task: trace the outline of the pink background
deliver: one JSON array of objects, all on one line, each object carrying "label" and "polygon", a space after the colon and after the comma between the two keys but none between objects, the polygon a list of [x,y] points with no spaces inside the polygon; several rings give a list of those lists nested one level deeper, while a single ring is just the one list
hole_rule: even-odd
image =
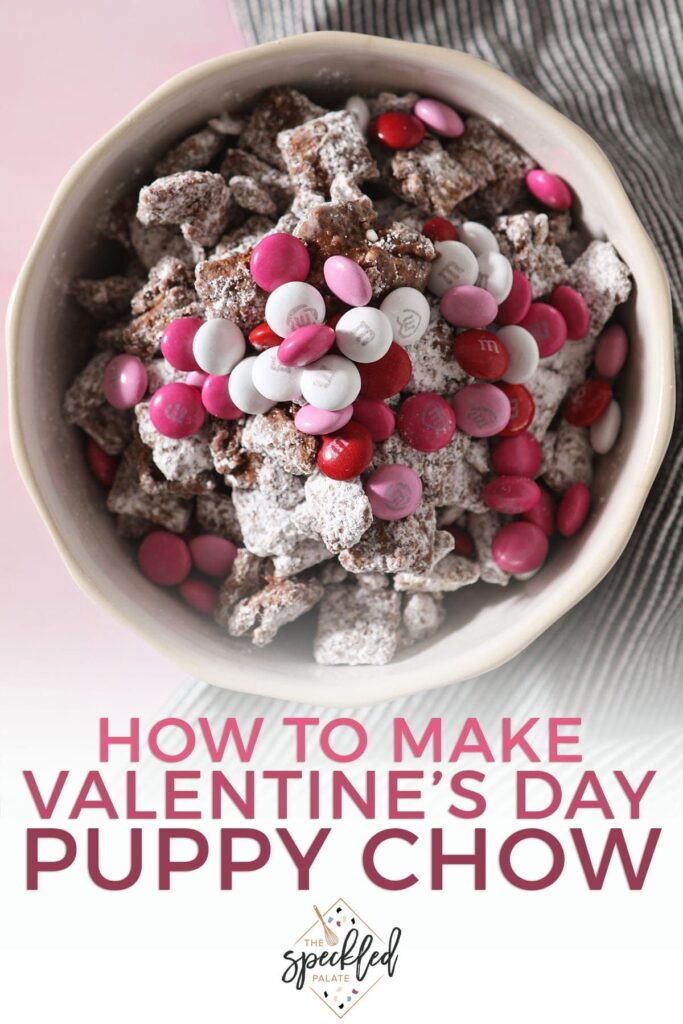
[{"label": "pink background", "polygon": [[[79,155],[164,80],[192,64],[246,45],[227,3],[216,0],[196,0],[191,4],[162,0],[108,4],[66,0],[54,5],[43,0],[37,5],[4,3],[0,12],[0,35],[5,45],[0,70],[0,94],[10,98],[3,111],[3,153],[0,175],[3,203],[0,239],[0,302],[4,311],[16,276],[59,181]],[[82,595],[65,570],[14,467],[7,431],[3,429],[0,455],[2,483],[0,565],[4,587],[0,607],[4,638],[0,700],[0,736],[8,759],[26,747],[28,731],[15,726],[31,719],[30,742],[32,747],[48,737],[58,714],[61,746],[80,735],[82,723],[103,714],[147,714],[162,706],[187,680],[179,671],[130,632],[122,644],[120,626]],[[133,706],[130,685],[144,679]]]}]

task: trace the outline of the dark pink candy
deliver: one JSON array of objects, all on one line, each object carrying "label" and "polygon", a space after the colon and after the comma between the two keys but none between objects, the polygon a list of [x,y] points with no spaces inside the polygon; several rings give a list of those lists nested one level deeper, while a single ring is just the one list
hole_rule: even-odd
[{"label": "dark pink candy", "polygon": [[205,411],[199,389],[183,383],[170,383],[159,388],[152,397],[149,404],[149,413],[151,421],[156,430],[163,435],[175,439],[185,438],[199,432],[205,420]]},{"label": "dark pink candy", "polygon": [[533,435],[526,431],[511,437],[501,439],[493,452],[492,461],[495,471],[500,475],[522,476],[532,478],[536,477],[540,471],[542,460],[542,450],[540,444]]},{"label": "dark pink candy", "polygon": [[200,579],[193,578],[185,580],[180,586],[179,590],[181,595],[188,605],[203,614],[212,615],[218,603],[218,590],[208,582]]},{"label": "dark pink candy", "polygon": [[532,522],[518,521],[503,526],[494,537],[492,545],[492,558],[503,571],[514,574],[522,574],[535,571],[544,563],[548,550],[548,538],[541,528]]},{"label": "dark pink candy", "polygon": [[533,302],[526,316],[519,325],[530,332],[536,340],[541,358],[547,357],[559,351],[565,343],[567,336],[567,325],[561,313],[551,305],[539,302]]},{"label": "dark pink candy", "polygon": [[571,207],[572,199],[571,192],[567,184],[561,177],[541,169],[535,169],[527,172],[526,179],[527,186],[534,197],[543,204],[554,210],[567,210]]},{"label": "dark pink candy", "polygon": [[298,328],[281,343],[277,350],[278,360],[284,365],[298,367],[303,367],[321,358],[330,350],[335,340],[335,331],[325,324],[311,324]]},{"label": "dark pink candy", "polygon": [[483,493],[484,502],[492,509],[502,514],[512,515],[519,514],[529,511],[540,499],[540,488],[533,480],[524,477],[507,475],[494,478],[485,487]]},{"label": "dark pink candy", "polygon": [[563,537],[570,537],[577,533],[585,523],[590,507],[590,491],[584,483],[578,482],[569,487],[560,500],[557,512],[557,529]]},{"label": "dark pink candy", "polygon": [[396,424],[396,417],[392,410],[381,400],[358,397],[353,404],[353,419],[365,426],[369,431],[374,442],[381,442],[387,440],[394,432]]},{"label": "dark pink candy", "polygon": [[261,239],[253,249],[250,260],[250,271],[256,283],[267,292],[271,292],[283,284],[294,281],[306,281],[310,268],[310,258],[306,247],[303,242],[291,235],[283,232],[277,232]]},{"label": "dark pink candy", "polygon": [[523,514],[524,519],[539,526],[547,536],[551,536],[555,533],[556,523],[555,502],[549,491],[539,484],[540,490],[540,499],[534,507]]},{"label": "dark pink candy", "polygon": [[230,573],[237,551],[236,545],[229,540],[214,534],[200,534],[189,541],[189,548],[195,568],[209,576],[224,578]]},{"label": "dark pink candy", "polygon": [[228,392],[229,375],[207,375],[201,389],[201,398],[205,409],[212,415],[224,420],[233,420],[241,418],[244,414],[232,401]]},{"label": "dark pink candy", "polygon": [[92,438],[88,438],[86,449],[86,458],[92,475],[105,487],[111,487],[114,481],[119,462],[117,458],[104,451]]},{"label": "dark pink candy", "polygon": [[508,296],[499,307],[496,319],[499,324],[505,326],[519,324],[527,314],[532,302],[532,289],[528,278],[520,270],[513,270],[513,281],[511,290]]},{"label": "dark pink candy", "polygon": [[568,339],[575,341],[582,340],[588,332],[590,327],[590,313],[584,297],[577,290],[566,285],[559,285],[553,291],[550,297],[550,304],[560,312],[565,319]]},{"label": "dark pink candy", "polygon": [[612,378],[618,375],[625,363],[628,352],[628,337],[623,327],[619,324],[613,324],[605,329],[600,335],[597,341],[594,357],[595,367],[598,373],[607,378]]},{"label": "dark pink candy", "polygon": [[176,369],[187,372],[200,370],[193,354],[193,341],[195,335],[204,322],[200,317],[180,317],[169,323],[162,333],[160,346],[162,353],[170,365]]},{"label": "dark pink candy", "polygon": [[175,586],[184,581],[189,574],[192,566],[192,561],[187,543],[178,535],[168,531],[154,530],[145,537],[138,548],[138,564],[144,575],[153,582],[162,586]]},{"label": "dark pink candy", "polygon": [[446,446],[453,438],[456,427],[456,414],[447,401],[437,394],[422,393],[410,397],[402,405],[397,416],[397,429],[402,439],[414,449],[424,452],[434,452]]}]

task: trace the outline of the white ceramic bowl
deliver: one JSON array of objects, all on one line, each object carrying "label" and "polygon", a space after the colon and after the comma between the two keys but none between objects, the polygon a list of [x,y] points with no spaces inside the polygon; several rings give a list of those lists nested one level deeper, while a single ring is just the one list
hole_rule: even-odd
[{"label": "white ceramic bowl", "polygon": [[[13,445],[21,472],[71,573],[85,591],[195,676],[222,687],[339,707],[371,703],[476,676],[512,658],[582,598],[606,574],[626,545],[665,451],[672,428],[674,404],[673,338],[667,281],[659,259],[607,158],[584,132],[502,72],[469,55],[440,48],[344,33],[314,33],[242,51],[191,68],[157,90],[78,161],[60,186],[16,286],[8,319]],[[84,361],[86,342],[83,319],[64,296],[71,277],[106,270],[94,227],[99,211],[135,183],[169,144],[222,109],[240,109],[267,86],[294,83],[331,102],[349,92],[412,89],[453,102],[459,109],[483,115],[511,135],[545,168],[563,174],[579,197],[582,223],[591,235],[611,239],[632,271],[637,286],[623,316],[633,344],[624,385],[624,428],[616,448],[600,461],[595,484],[595,507],[587,528],[560,548],[533,581],[504,589],[483,585],[461,591],[450,617],[436,637],[409,650],[387,667],[321,667],[312,661],[311,626],[288,626],[279,642],[260,651],[233,639],[142,577],[104,509],[102,497],[85,468],[80,437],[61,420],[60,407],[65,388]]]}]

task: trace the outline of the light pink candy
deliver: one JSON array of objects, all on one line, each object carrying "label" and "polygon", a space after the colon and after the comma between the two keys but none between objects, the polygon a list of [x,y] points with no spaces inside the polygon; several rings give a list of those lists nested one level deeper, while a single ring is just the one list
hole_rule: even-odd
[{"label": "light pink candy", "polygon": [[540,471],[542,460],[542,451],[541,446],[534,436],[526,431],[512,437],[501,439],[494,450],[492,457],[492,462],[495,472],[501,475],[521,476],[532,478],[536,477]]},{"label": "light pink candy", "polygon": [[553,497],[547,489],[540,485],[539,486],[541,494],[539,500],[535,506],[523,514],[526,520],[540,527],[547,536],[551,536],[555,533],[556,522],[555,505]]},{"label": "light pink candy", "polygon": [[128,354],[121,354],[112,358],[105,368],[102,381],[102,388],[104,396],[108,403],[117,409],[129,409],[136,405],[146,393],[148,385],[148,375],[145,366],[138,357]]},{"label": "light pink candy", "polygon": [[335,342],[335,333],[333,329],[325,324],[309,324],[296,329],[277,348],[277,360],[286,366],[303,367],[325,355]]},{"label": "light pink candy", "polygon": [[625,364],[628,352],[628,337],[623,327],[618,324],[613,324],[605,329],[598,338],[596,345],[594,357],[595,367],[598,373],[603,377],[610,378],[617,376]]},{"label": "light pink candy", "polygon": [[459,429],[470,436],[485,437],[493,436],[503,430],[509,421],[511,413],[510,401],[505,393],[499,388],[487,383],[476,383],[462,388],[451,400]]},{"label": "light pink candy", "polygon": [[358,397],[353,404],[353,419],[367,428],[374,442],[381,442],[386,440],[395,432],[396,418],[392,410],[381,399],[373,399]]},{"label": "light pink candy", "polygon": [[162,353],[169,364],[175,369],[186,372],[198,371],[199,367],[193,355],[193,341],[197,332],[204,322],[200,317],[180,317],[169,323],[162,333],[160,347]]},{"label": "light pink candy", "polygon": [[402,519],[414,513],[420,503],[423,488],[420,476],[411,468],[402,464],[392,464],[380,467],[366,481],[365,488],[373,513],[378,519],[389,521]]},{"label": "light pink candy", "polygon": [[230,540],[214,534],[202,534],[190,539],[189,548],[195,568],[199,571],[210,576],[224,578],[230,573],[237,553],[237,548]]},{"label": "light pink candy", "polygon": [[531,479],[520,476],[507,475],[493,478],[483,489],[483,500],[490,508],[502,514],[512,515],[524,513],[532,509],[540,499],[541,494],[539,486]]},{"label": "light pink candy", "polygon": [[584,483],[578,482],[569,487],[560,500],[557,512],[557,527],[560,534],[565,537],[571,537],[579,531],[587,518],[590,507],[590,491]]},{"label": "light pink candy", "polygon": [[565,319],[568,339],[575,341],[582,340],[589,331],[591,319],[589,310],[583,295],[575,289],[566,285],[559,285],[552,292],[550,298],[550,304],[560,312]]},{"label": "light pink candy", "polygon": [[460,116],[453,108],[442,102],[431,98],[421,98],[415,104],[413,112],[428,128],[437,134],[449,138],[456,138],[464,133],[464,124]]},{"label": "light pink candy", "polygon": [[297,429],[306,434],[319,435],[331,433],[346,425],[351,419],[353,415],[353,405],[349,405],[339,410],[327,411],[308,404],[301,407],[297,412],[294,419]]},{"label": "light pink candy", "polygon": [[207,375],[201,389],[201,398],[204,408],[212,415],[225,420],[235,420],[240,418],[245,414],[234,403],[228,394],[229,375]]},{"label": "light pink candy", "polygon": [[188,372],[185,378],[184,383],[201,389],[207,379],[210,375],[202,370]]},{"label": "light pink candy", "polygon": [[528,172],[526,176],[526,184],[533,196],[544,205],[554,210],[567,210],[571,207],[572,199],[571,192],[567,184],[561,177],[541,169],[536,169]]},{"label": "light pink candy", "polygon": [[445,292],[441,299],[440,306],[441,313],[448,322],[459,327],[484,327],[493,322],[497,314],[498,306],[490,292],[475,285],[456,285]]},{"label": "light pink candy", "polygon": [[535,571],[544,563],[548,550],[548,538],[541,528],[532,522],[518,521],[503,526],[494,537],[492,544],[492,556],[497,565],[504,571],[513,574],[522,574]]},{"label": "light pink candy", "polygon": [[149,403],[149,413],[152,424],[158,432],[167,437],[178,439],[190,436],[198,432],[203,425],[205,418],[205,411],[199,389],[186,384],[174,382],[163,386],[156,391]]},{"label": "light pink candy", "polygon": [[303,242],[291,235],[283,232],[277,232],[261,239],[253,249],[250,259],[250,271],[256,283],[267,292],[271,292],[283,284],[294,281],[305,281],[310,270],[310,258],[306,247]]},{"label": "light pink candy", "polygon": [[563,347],[567,338],[567,326],[563,316],[559,311],[549,304],[540,302],[532,303],[526,316],[520,321],[519,325],[533,335],[538,345],[540,357],[544,358],[553,355]]},{"label": "light pink candy", "polygon": [[168,531],[154,530],[145,537],[138,548],[138,564],[144,575],[153,582],[162,586],[174,586],[182,583],[190,573],[192,562],[188,545],[181,537]]},{"label": "light pink candy", "polygon": [[344,302],[353,307],[366,306],[372,297],[372,286],[367,274],[353,259],[340,255],[334,255],[327,258],[323,267],[323,272],[326,284],[333,293]]}]

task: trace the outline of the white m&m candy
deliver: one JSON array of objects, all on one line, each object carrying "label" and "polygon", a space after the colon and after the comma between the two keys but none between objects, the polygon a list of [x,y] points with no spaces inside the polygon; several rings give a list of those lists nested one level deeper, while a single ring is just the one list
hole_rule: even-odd
[{"label": "white m&m candy", "polygon": [[300,380],[301,372],[300,368],[283,364],[278,357],[278,349],[274,347],[265,350],[257,356],[252,371],[252,382],[259,393],[266,398],[276,402],[293,400],[301,395]]},{"label": "white m&m candy", "polygon": [[265,309],[265,318],[268,325],[277,335],[284,338],[300,327],[323,322],[325,315],[325,304],[322,296],[318,290],[308,283],[299,281],[291,281],[278,287],[269,295]]},{"label": "white m&m candy", "polygon": [[246,343],[242,332],[236,324],[226,319],[212,319],[203,323],[194,336],[192,346],[194,358],[200,369],[212,375],[222,376],[228,374],[244,356],[246,349]]},{"label": "white m&m candy", "polygon": [[361,382],[360,374],[355,364],[348,359],[335,354],[328,354],[302,370],[300,379],[301,393],[308,403],[316,408],[333,411],[342,409],[354,402],[360,392]]},{"label": "white m&m candy", "polygon": [[228,394],[234,405],[245,413],[253,415],[264,413],[270,410],[275,402],[264,397],[257,389],[253,381],[253,370],[258,357],[253,356],[245,359],[238,363],[231,373],[228,380]]},{"label": "white m&m candy", "polygon": [[466,246],[468,246],[477,257],[482,255],[486,252],[499,252],[499,245],[497,239],[491,230],[481,223],[472,221],[468,221],[458,227],[458,236]]},{"label": "white m&m candy", "polygon": [[538,366],[540,356],[537,342],[532,334],[524,328],[517,325],[512,325],[499,328],[495,332],[509,354],[509,361],[508,368],[502,376],[503,381],[513,384],[522,384],[530,380]]},{"label": "white m&m candy", "polygon": [[479,274],[477,285],[490,293],[499,305],[507,298],[512,288],[513,278],[512,266],[505,256],[499,252],[493,251],[483,252],[478,258]]},{"label": "white m&m candy", "polygon": [[367,131],[371,118],[369,108],[367,103],[360,95],[353,95],[345,102],[345,110],[353,114],[357,119],[360,130],[364,135]]},{"label": "white m&m candy", "polygon": [[390,320],[393,333],[393,339],[402,345],[410,345],[420,340],[428,327],[430,319],[430,307],[428,301],[420,291],[411,287],[400,287],[389,293],[380,304],[380,309]]},{"label": "white m&m candy", "polygon": [[375,362],[384,356],[389,349],[393,339],[392,323],[385,313],[373,307],[356,307],[343,314],[335,326],[336,344],[340,351],[346,356],[356,362],[367,363]]},{"label": "white m&m candy", "polygon": [[603,415],[591,425],[589,435],[591,445],[596,453],[605,454],[611,450],[615,443],[620,432],[622,416],[620,406],[616,401],[612,400]]},{"label": "white m&m candy", "polygon": [[439,298],[452,287],[460,285],[474,285],[479,275],[479,267],[476,256],[468,246],[459,241],[452,241],[435,242],[435,248],[438,254],[437,259],[432,263],[427,283],[428,289]]}]

